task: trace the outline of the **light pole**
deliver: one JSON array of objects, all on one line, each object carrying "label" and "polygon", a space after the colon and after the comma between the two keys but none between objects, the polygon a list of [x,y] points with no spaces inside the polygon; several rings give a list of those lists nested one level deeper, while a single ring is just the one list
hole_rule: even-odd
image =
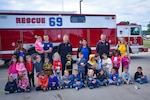
[{"label": "light pole", "polygon": [[80,15],[81,13],[81,2],[83,2],[83,0],[80,0],[79,4],[80,6]]}]

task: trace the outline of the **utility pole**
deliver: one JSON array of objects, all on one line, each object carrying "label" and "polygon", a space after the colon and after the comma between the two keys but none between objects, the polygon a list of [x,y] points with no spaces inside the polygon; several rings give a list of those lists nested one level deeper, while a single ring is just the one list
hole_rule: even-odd
[{"label": "utility pole", "polygon": [[79,4],[80,6],[80,15],[81,13],[82,7],[81,6],[81,2],[83,2],[83,0],[80,0]]}]

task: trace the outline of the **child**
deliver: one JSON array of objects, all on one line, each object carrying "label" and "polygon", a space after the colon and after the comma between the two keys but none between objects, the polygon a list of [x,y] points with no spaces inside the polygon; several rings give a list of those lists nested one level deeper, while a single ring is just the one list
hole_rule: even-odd
[{"label": "child", "polygon": [[118,69],[119,71],[121,60],[121,56],[120,58],[119,52],[120,51],[116,50],[115,51],[114,50],[111,58],[113,65],[114,70],[115,69],[118,74],[119,74]]},{"label": "child", "polygon": [[94,54],[90,54],[89,57],[89,59],[87,65],[89,69],[93,69],[95,71],[97,67],[97,64],[95,59],[95,55]]},{"label": "child", "polygon": [[81,78],[84,79],[85,77],[85,72],[86,60],[87,59],[83,58],[83,54],[84,53],[80,52],[78,54],[79,57],[77,63],[78,67],[78,71]]},{"label": "child", "polygon": [[128,72],[128,68],[126,67],[124,67],[124,72],[122,74],[122,81],[124,84],[128,84],[128,85],[133,83],[131,79],[130,73]]},{"label": "child", "polygon": [[126,52],[123,58],[122,57],[122,61],[123,69],[125,67],[129,69],[130,59],[130,58],[127,52]]},{"label": "child", "polygon": [[60,56],[57,51],[56,53],[54,53],[53,61],[53,65],[55,74],[58,78],[60,81],[61,79],[62,75],[61,77],[62,73],[62,63],[60,57]]},{"label": "child", "polygon": [[73,74],[72,73],[73,65],[73,61],[71,53],[70,55],[69,53],[66,57],[67,59],[65,67],[65,69],[69,71],[69,75]]},{"label": "child", "polygon": [[48,87],[48,75],[44,72],[46,71],[41,71],[38,76],[38,86],[36,87],[36,91],[40,91],[41,90],[46,91]]},{"label": "child", "polygon": [[96,52],[95,57],[97,64],[96,73],[100,73],[98,72],[103,69],[102,66],[102,61],[99,54],[97,53]]},{"label": "child", "polygon": [[26,75],[20,75],[18,78],[18,92],[30,92],[30,87],[29,86],[28,79],[24,76]]},{"label": "child", "polygon": [[32,81],[32,86],[35,87],[34,80],[34,68],[33,64],[31,60],[31,56],[29,55],[27,55],[26,58],[26,64],[27,74],[30,86],[31,88],[31,79]]},{"label": "child", "polygon": [[58,84],[59,81],[56,75],[55,77],[54,74],[51,70],[49,78],[49,84],[48,84],[51,90],[54,90],[59,89],[59,82]]},{"label": "child", "polygon": [[104,74],[104,70],[101,69],[97,75],[97,79],[100,86],[107,86],[109,82],[108,81],[106,75]]},{"label": "child", "polygon": [[46,57],[43,65],[43,69],[48,76],[49,76],[50,72],[53,71],[52,66],[52,65],[49,61],[49,59],[50,58]]},{"label": "child", "polygon": [[22,56],[19,56],[19,59],[17,64],[16,65],[16,69],[18,72],[19,77],[21,75],[27,74],[26,73],[26,68],[24,62],[24,60]]},{"label": "child", "polygon": [[134,76],[135,81],[140,83],[141,84],[149,82],[147,81],[147,77],[148,76],[144,75],[143,76],[142,67],[138,67],[137,70],[137,71]]},{"label": "child", "polygon": [[17,84],[15,80],[14,80],[12,76],[8,76],[8,81],[5,86],[5,89],[6,93],[12,93],[16,92],[18,88],[17,89]]},{"label": "child", "polygon": [[38,74],[42,71],[42,68],[43,64],[41,60],[41,56],[39,55],[36,56],[36,61],[34,65],[35,70],[36,68],[36,74],[38,78]]},{"label": "child", "polygon": [[44,48],[43,50],[44,45],[42,44],[42,40],[41,36],[38,36],[35,43],[35,50],[39,53],[43,53],[44,52]]},{"label": "child", "polygon": [[109,76],[110,68],[112,68],[112,62],[110,58],[109,59],[106,53],[103,53],[102,56],[103,57],[102,61],[102,65],[103,69],[106,74],[107,78]]},{"label": "child", "polygon": [[110,84],[113,84],[119,86],[120,85],[120,81],[118,73],[115,72],[117,71],[113,68],[112,67],[111,72],[109,75],[109,79],[108,80]]},{"label": "child", "polygon": [[79,73],[78,75],[78,70],[76,69],[73,70],[72,79],[73,87],[77,90],[81,89],[83,86],[83,85],[82,78],[81,80]]},{"label": "child", "polygon": [[10,66],[9,65],[8,74],[9,75],[13,77],[13,79],[17,80],[18,76],[17,70],[16,69],[17,61],[17,57],[18,56],[14,55],[12,57],[12,62]]},{"label": "child", "polygon": [[72,88],[71,78],[69,74],[69,72],[70,71],[66,70],[65,69],[64,74],[62,78],[62,82],[61,86],[62,90],[64,88]]},{"label": "child", "polygon": [[88,71],[87,82],[88,87],[91,89],[98,87],[98,83],[94,76],[94,70],[93,69],[89,69]]}]

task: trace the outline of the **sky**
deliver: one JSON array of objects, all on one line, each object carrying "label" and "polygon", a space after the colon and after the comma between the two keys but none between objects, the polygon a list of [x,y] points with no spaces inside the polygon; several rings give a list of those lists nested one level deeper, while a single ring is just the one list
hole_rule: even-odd
[{"label": "sky", "polygon": [[[87,14],[115,14],[117,17],[117,22],[124,21],[128,21],[131,23],[136,23],[142,25],[142,29],[145,30],[147,30],[147,24],[150,23],[150,8],[149,3],[150,5],[150,0],[83,0],[81,3],[81,8],[82,13]],[[80,9],[79,2],[81,0],[0,0],[0,10],[15,10],[40,11],[75,11],[78,13],[80,13]]]}]

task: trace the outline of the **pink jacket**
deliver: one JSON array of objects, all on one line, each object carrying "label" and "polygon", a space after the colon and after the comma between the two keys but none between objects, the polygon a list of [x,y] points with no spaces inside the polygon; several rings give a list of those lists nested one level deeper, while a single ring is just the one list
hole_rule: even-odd
[{"label": "pink jacket", "polygon": [[9,66],[8,71],[8,75],[13,74],[17,74],[16,66],[17,62],[14,62]]},{"label": "pink jacket", "polygon": [[[115,59],[115,56],[112,56],[111,59],[113,64],[113,67],[117,67],[117,68],[120,68],[120,63],[121,63],[121,57],[119,56],[116,57],[117,59]],[[117,60],[115,61],[115,60]],[[116,63],[115,62],[116,62]]]},{"label": "pink jacket", "polygon": [[38,51],[44,51],[43,47],[45,46],[41,43],[43,42],[41,42],[37,40],[36,39],[35,46],[35,50]]},{"label": "pink jacket", "polygon": [[129,57],[124,57],[123,56],[122,61],[124,67],[129,67],[130,60]]},{"label": "pink jacket", "polygon": [[23,89],[23,88],[27,88],[25,87],[29,86],[29,83],[27,78],[26,77],[21,80],[18,80],[18,86]]},{"label": "pink jacket", "polygon": [[17,70],[19,75],[26,74],[26,68],[24,63],[17,63],[16,66],[16,70]]}]

